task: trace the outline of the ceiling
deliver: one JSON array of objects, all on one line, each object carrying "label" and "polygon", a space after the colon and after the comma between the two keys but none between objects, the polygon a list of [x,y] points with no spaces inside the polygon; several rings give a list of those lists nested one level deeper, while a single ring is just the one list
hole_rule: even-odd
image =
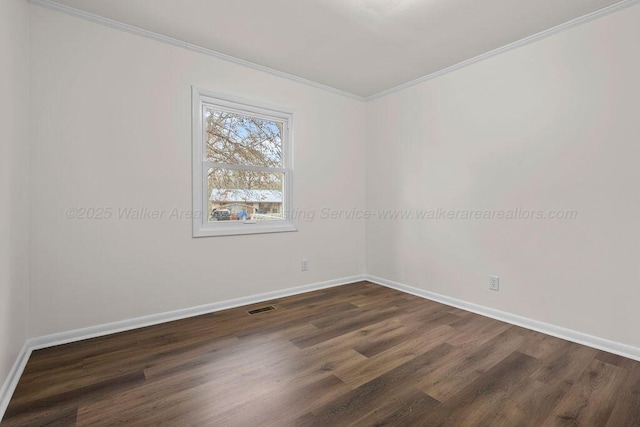
[{"label": "ceiling", "polygon": [[55,2],[225,54],[338,89],[358,96],[367,97],[427,75],[613,4],[620,0],[224,0],[55,0]]}]

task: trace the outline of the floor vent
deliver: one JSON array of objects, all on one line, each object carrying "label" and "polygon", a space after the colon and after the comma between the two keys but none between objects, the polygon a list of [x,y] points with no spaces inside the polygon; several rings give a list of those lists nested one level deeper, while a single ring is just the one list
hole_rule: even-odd
[{"label": "floor vent", "polygon": [[258,308],[258,309],[250,310],[247,312],[251,315],[253,315],[265,312],[271,311],[277,309],[273,306],[265,306],[267,307]]}]

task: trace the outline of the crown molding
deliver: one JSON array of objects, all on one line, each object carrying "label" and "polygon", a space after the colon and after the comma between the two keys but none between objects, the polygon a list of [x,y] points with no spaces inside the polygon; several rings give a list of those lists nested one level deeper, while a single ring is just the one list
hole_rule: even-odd
[{"label": "crown molding", "polygon": [[323,84],[274,69],[213,50],[117,21],[61,4],[51,0],[27,0],[29,3],[48,8],[89,21],[159,41],[226,61],[241,65],[260,71],[356,100],[364,102],[372,101],[460,69],[492,57],[527,45],[610,14],[640,3],[640,0],[624,0],[519,40],[413,80],[377,93],[364,97]]},{"label": "crown molding", "polygon": [[574,19],[540,32],[474,57],[402,84],[369,96],[364,98],[365,102],[371,101],[416,85],[421,83],[449,73],[495,56],[527,45],[567,30],[573,28],[634,5],[640,3],[640,0],[623,0],[619,2]]},{"label": "crown molding", "polygon": [[26,0],[31,4],[51,9],[95,23],[165,43],[206,55],[222,60],[244,66],[312,87],[360,101],[365,101],[364,97],[357,95],[323,84],[242,59],[200,46],[186,42],[167,36],[114,20],[58,3],[51,0]]}]

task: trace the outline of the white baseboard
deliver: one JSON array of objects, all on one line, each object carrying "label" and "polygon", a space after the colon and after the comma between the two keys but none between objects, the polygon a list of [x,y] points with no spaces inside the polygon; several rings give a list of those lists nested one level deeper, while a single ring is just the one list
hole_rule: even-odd
[{"label": "white baseboard", "polygon": [[1,422],[10,400],[29,359],[31,352],[27,341],[23,346],[18,355],[6,379],[0,388],[0,420]]},{"label": "white baseboard", "polygon": [[228,300],[199,306],[192,307],[120,321],[33,338],[28,341],[32,350],[40,349],[96,337],[112,334],[182,319],[247,305],[332,287],[364,280],[366,275],[353,276],[315,283]]},{"label": "white baseboard", "polygon": [[182,319],[215,312],[241,306],[259,303],[280,298],[333,287],[365,280],[365,275],[358,275],[320,282],[274,291],[183,309],[99,325],[54,334],[32,338],[26,341],[0,391],[0,422],[4,415],[10,400],[27,363],[32,351],[54,346],[140,328]]},{"label": "white baseboard", "polygon": [[367,274],[366,279],[370,282],[394,289],[420,297],[468,311],[552,336],[629,358],[640,361],[640,348],[562,327],[531,319],[514,314],[502,311],[420,289],[404,284]]}]

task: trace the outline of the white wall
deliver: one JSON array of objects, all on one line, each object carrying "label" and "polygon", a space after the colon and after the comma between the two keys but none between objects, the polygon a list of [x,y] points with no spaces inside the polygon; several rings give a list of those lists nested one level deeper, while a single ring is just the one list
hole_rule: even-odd
[{"label": "white wall", "polygon": [[0,387],[27,337],[28,310],[27,312],[28,280],[27,250],[28,244],[27,230],[28,226],[28,137],[27,132],[29,55],[28,10],[27,3],[22,0],[2,0],[0,4],[0,68],[0,328]]},{"label": "white wall", "polygon": [[[190,220],[68,220],[64,213],[69,208],[145,208],[170,211],[174,208],[187,211],[191,208],[191,85],[291,108],[295,113],[295,204],[299,209],[365,208],[364,120],[365,105],[351,99],[149,39],[105,27],[39,7],[32,7],[32,76],[33,158],[31,281],[31,336],[67,330],[364,273],[365,255],[364,222],[347,221],[301,221],[297,233],[192,239]],[[299,267],[302,257],[310,260],[310,271],[302,273]]]},{"label": "white wall", "polygon": [[[362,273],[369,274],[636,346],[640,339],[632,326],[640,322],[637,255],[640,244],[637,158],[640,58],[635,54],[640,33],[640,5],[366,104],[226,62],[37,7],[31,13],[32,61],[31,96],[32,127],[31,170],[31,337]],[[161,210],[190,209],[190,88],[192,84],[296,110],[295,183],[296,206],[302,209],[491,209],[577,210],[577,221],[441,220],[371,220],[365,225],[354,220],[300,222],[298,233],[217,238],[191,239],[190,220],[71,220],[64,217],[67,208],[144,208]],[[500,275],[501,291],[495,294],[487,290],[487,275]],[[300,273],[300,258],[310,259],[311,271]]]},{"label": "white wall", "polygon": [[[372,275],[639,347],[640,301],[639,273],[640,233],[640,199],[637,192],[640,179],[640,54],[640,6],[636,6],[369,103],[367,122],[367,203],[369,208],[432,209],[577,209],[577,221],[442,220],[400,221],[370,220],[367,224],[367,272]],[[487,290],[488,275],[500,275],[501,291],[497,293]]]}]

